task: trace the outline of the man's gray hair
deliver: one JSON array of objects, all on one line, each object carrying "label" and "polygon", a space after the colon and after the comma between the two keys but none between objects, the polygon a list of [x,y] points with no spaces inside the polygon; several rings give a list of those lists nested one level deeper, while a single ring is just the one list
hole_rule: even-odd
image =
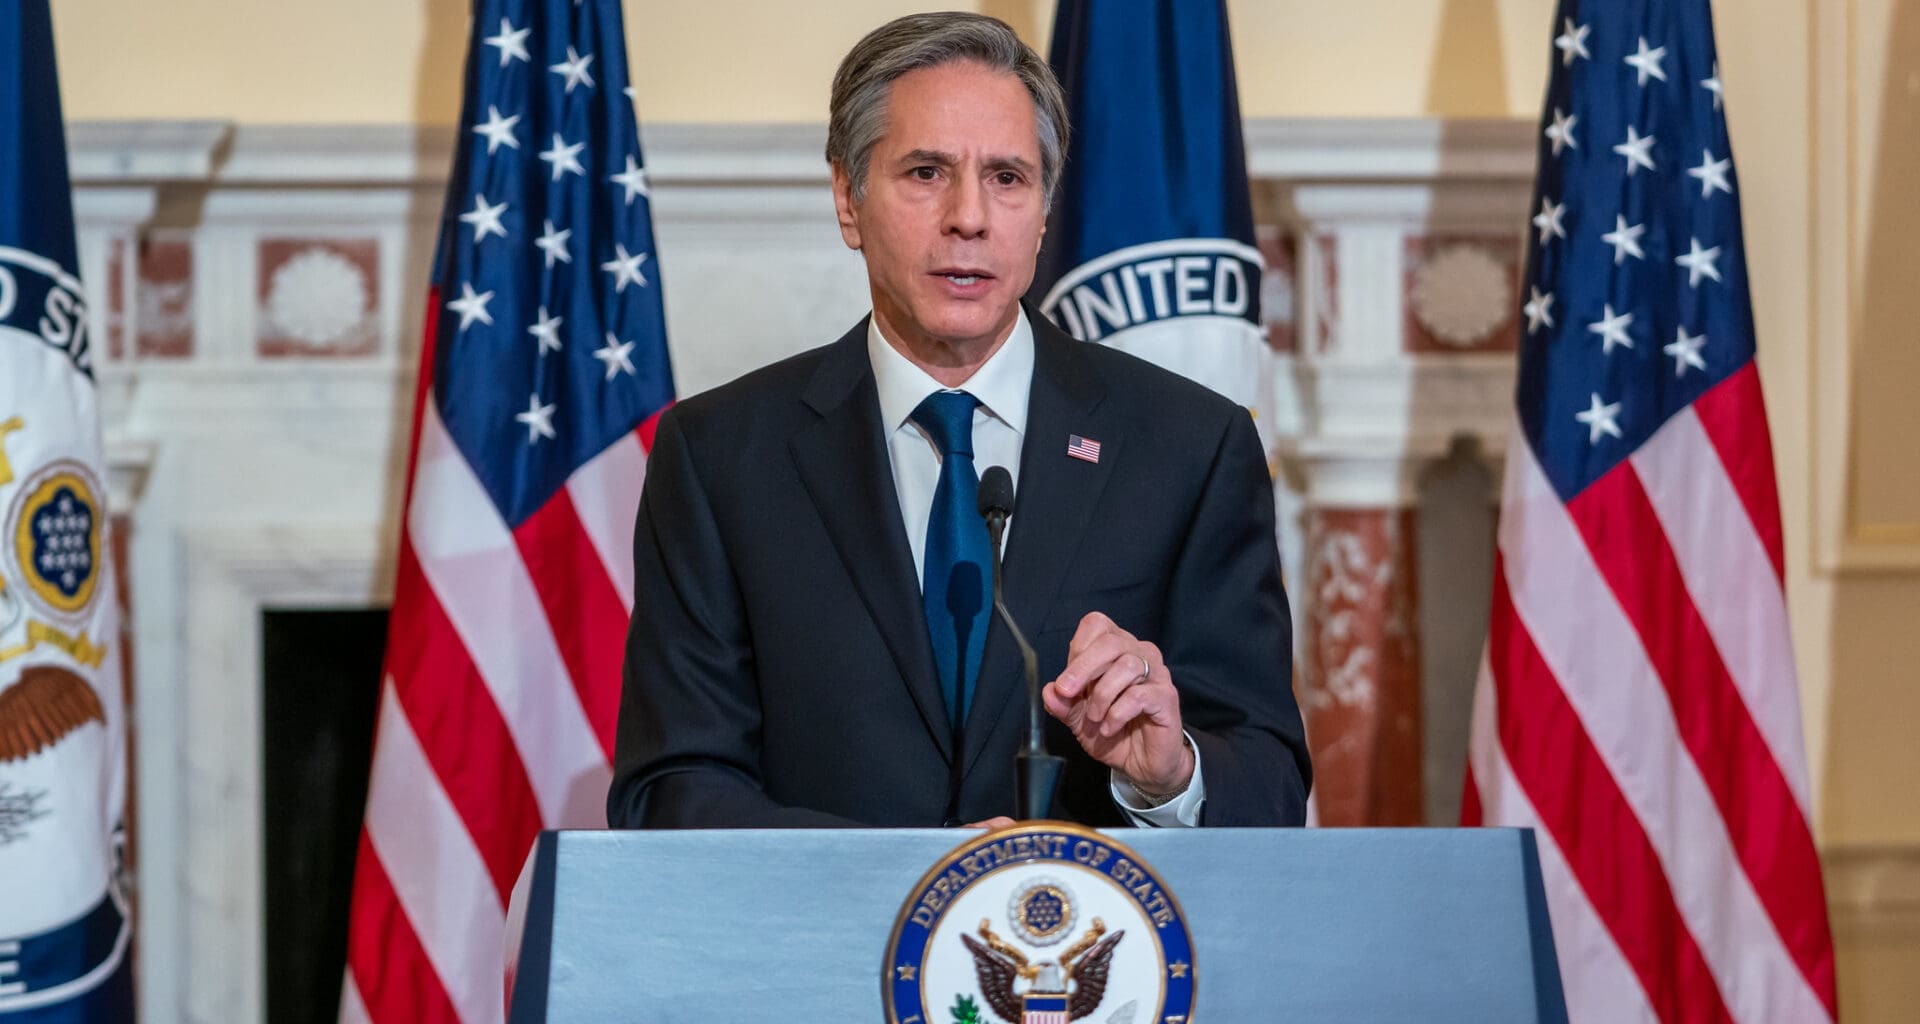
[{"label": "man's gray hair", "polygon": [[1017,77],[1032,97],[1042,164],[1043,195],[1049,205],[1061,173],[1069,131],[1065,96],[1051,69],[1004,21],[962,11],[904,15],[867,34],[843,59],[832,83],[826,159],[847,173],[855,202],[865,197],[871,151],[885,133],[887,106],[892,83],[905,73],[966,60]]}]

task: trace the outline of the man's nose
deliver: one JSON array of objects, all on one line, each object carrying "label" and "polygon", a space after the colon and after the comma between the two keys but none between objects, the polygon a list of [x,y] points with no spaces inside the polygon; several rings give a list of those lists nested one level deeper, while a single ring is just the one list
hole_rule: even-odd
[{"label": "man's nose", "polygon": [[969,175],[959,175],[948,194],[945,231],[966,238],[976,238],[986,234],[988,217],[986,187],[977,177]]}]

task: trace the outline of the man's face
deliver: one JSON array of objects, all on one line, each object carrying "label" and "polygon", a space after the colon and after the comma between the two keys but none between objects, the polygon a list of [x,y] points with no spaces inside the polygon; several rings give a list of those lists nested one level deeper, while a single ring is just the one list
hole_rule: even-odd
[{"label": "man's face", "polygon": [[976,362],[1009,333],[1034,270],[1046,218],[1034,107],[1028,92],[1015,76],[962,61],[904,74],[893,83],[888,101],[886,133],[871,151],[866,197],[855,203],[844,171],[835,168],[834,189],[843,239],[865,257],[877,316],[885,334],[924,360]]}]

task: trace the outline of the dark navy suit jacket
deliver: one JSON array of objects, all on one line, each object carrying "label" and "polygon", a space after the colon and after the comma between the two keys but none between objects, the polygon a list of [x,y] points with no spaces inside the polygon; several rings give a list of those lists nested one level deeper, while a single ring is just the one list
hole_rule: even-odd
[{"label": "dark navy suit jacket", "polygon": [[[1028,720],[1019,657],[1007,631],[994,620],[959,750],[945,711],[888,456],[863,321],[837,342],[769,366],[677,405],[660,418],[635,528],[635,592],[608,814],[612,827],[939,826],[1014,813],[1013,756]],[[1249,413],[1214,392],[1122,352],[1073,341],[1031,310],[1036,364],[1002,578],[1009,608],[1037,649],[1042,683],[1058,674],[1081,616],[1096,609],[1162,650],[1204,768],[1204,826],[1300,825],[1311,775],[1299,712],[1292,694],[1290,617],[1280,578],[1270,474]],[[1069,760],[1054,816],[1100,827],[1129,823],[1110,794],[1109,773],[1049,717],[1049,747]],[[1072,434],[1101,442],[1097,464],[1067,455]]]}]

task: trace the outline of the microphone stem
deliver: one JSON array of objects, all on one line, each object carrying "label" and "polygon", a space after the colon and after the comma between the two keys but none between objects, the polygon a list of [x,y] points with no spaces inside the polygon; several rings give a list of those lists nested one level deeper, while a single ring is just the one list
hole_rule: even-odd
[{"label": "microphone stem", "polygon": [[1006,516],[994,513],[987,518],[994,556],[991,561],[993,603],[998,615],[1011,634],[1021,655],[1029,699],[1029,715],[1027,749],[1034,753],[1045,753],[1041,697],[1039,692],[1036,653],[1016,623],[1005,603],[1001,577],[1002,565],[1002,542]]},{"label": "microphone stem", "polygon": [[1048,816],[1065,767],[1065,758],[1048,754],[1045,747],[1042,712],[1043,708],[1038,677],[1036,653],[1019,628],[1005,603],[1001,578],[1001,544],[1007,516],[1004,511],[994,510],[985,515],[992,546],[992,594],[996,612],[1014,640],[1021,656],[1028,692],[1029,717],[1027,744],[1015,757],[1016,791],[1016,819],[1031,820]]}]

